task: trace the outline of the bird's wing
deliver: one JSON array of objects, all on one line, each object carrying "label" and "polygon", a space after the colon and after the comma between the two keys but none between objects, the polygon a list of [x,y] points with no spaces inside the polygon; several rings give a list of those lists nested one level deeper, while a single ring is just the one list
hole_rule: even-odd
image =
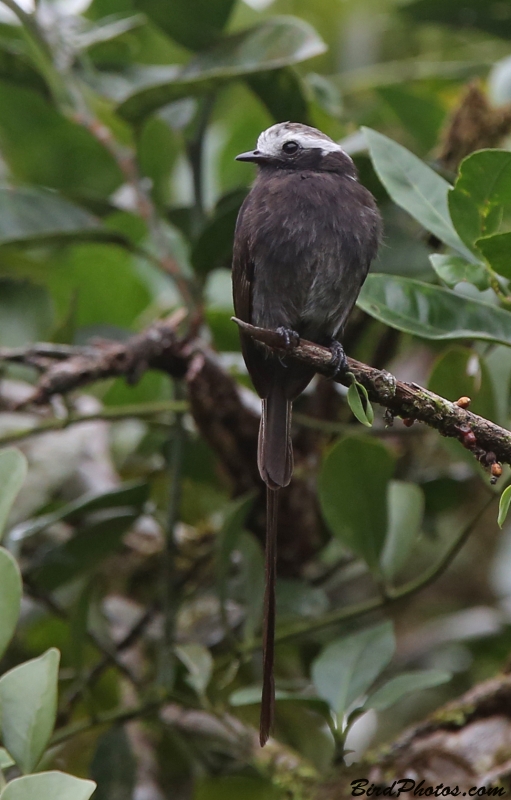
[{"label": "bird's wing", "polygon": [[[252,296],[255,264],[251,251],[249,231],[250,205],[250,194],[242,204],[238,217],[234,239],[232,273],[233,297],[235,313],[238,318],[246,322],[252,323]],[[244,359],[253,383],[260,397],[267,397],[272,381],[272,369],[263,347],[257,343],[249,336],[240,331],[241,346]]]}]

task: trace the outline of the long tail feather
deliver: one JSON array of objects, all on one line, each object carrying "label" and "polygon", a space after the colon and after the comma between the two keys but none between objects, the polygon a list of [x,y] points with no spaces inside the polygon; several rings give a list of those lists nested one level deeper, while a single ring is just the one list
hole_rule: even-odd
[{"label": "long tail feather", "polygon": [[271,488],[280,488],[288,485],[291,479],[293,468],[293,459],[291,437],[292,402],[286,398],[283,387],[275,383],[268,396],[263,402],[258,448],[258,467],[262,478]]},{"label": "long tail feather", "polygon": [[275,691],[273,671],[274,659],[274,643],[276,604],[275,590],[276,574],[276,561],[277,549],[276,545],[279,490],[267,486],[267,523],[265,561],[265,587],[264,610],[263,649],[263,683],[260,722],[260,743],[262,748],[268,739],[273,726],[275,699]]}]

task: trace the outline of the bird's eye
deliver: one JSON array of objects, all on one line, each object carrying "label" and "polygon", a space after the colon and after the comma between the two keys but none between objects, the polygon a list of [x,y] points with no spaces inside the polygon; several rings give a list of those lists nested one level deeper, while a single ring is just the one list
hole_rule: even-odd
[{"label": "bird's eye", "polygon": [[289,155],[296,153],[299,148],[299,146],[297,142],[293,141],[288,141],[283,144],[282,149],[283,152]]}]

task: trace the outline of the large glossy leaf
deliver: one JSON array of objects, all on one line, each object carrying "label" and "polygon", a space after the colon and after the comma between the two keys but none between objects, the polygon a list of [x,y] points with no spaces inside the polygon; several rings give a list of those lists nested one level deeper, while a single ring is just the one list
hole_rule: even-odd
[{"label": "large glossy leaf", "polygon": [[[27,472],[27,461],[25,456],[18,450],[14,448],[6,448],[0,451],[0,541],[1,541],[5,526],[13,504],[25,480]],[[0,620],[2,616],[0,613]]]},{"label": "large glossy leaf", "polygon": [[511,212],[511,152],[493,149],[479,151],[470,155],[461,163],[458,177],[454,189],[450,190],[448,199],[450,214],[454,225],[461,238],[476,253],[475,241],[481,237],[496,233],[503,222],[507,221],[509,227]]},{"label": "large glossy leaf", "polygon": [[77,196],[108,197],[124,180],[121,170],[114,159],[93,135],[86,128],[71,121],[60,114],[36,92],[0,81],[0,145],[2,157],[17,180],[49,187]]},{"label": "large glossy leaf", "polygon": [[455,401],[462,396],[467,396],[471,398],[470,410],[488,419],[495,421],[496,413],[493,385],[490,375],[483,359],[471,349],[455,345],[440,355],[434,364],[428,382],[428,388],[451,401]]},{"label": "large glossy leaf", "polygon": [[398,481],[391,481],[388,486],[388,526],[385,541],[380,560],[382,573],[386,579],[391,580],[398,575],[400,571],[405,565],[420,531],[424,509],[424,497],[421,488],[415,484]]},{"label": "large glossy leaf", "polygon": [[105,80],[103,86],[120,104],[119,111],[127,119],[136,120],[179,98],[212,90],[227,81],[251,76],[295,64],[324,52],[326,46],[313,28],[305,22],[293,17],[274,17],[254,27],[226,38],[214,48],[195,57],[184,67],[169,66],[138,68],[131,72],[128,80],[123,82],[118,78]]},{"label": "large glossy leaf", "polygon": [[368,128],[363,129],[374,167],[379,177],[392,199],[439,239],[452,247],[471,261],[475,258],[458,235],[451,222],[447,200],[450,184],[408,150],[382,134]]},{"label": "large glossy leaf", "polygon": [[134,7],[143,12],[156,24],[175,40],[186,47],[196,50],[204,49],[217,41],[230,16],[235,0],[172,0],[172,2],[161,2],[161,0],[134,0]]},{"label": "large glossy leaf", "polygon": [[91,571],[99,565],[104,559],[119,547],[123,536],[137,517],[138,513],[130,510],[118,510],[105,518],[83,528],[70,540],[47,551],[43,557],[40,565],[31,572],[31,577],[36,584],[42,588],[51,591],[73,580],[78,576]]},{"label": "large glossy leaf", "polygon": [[38,242],[53,241],[64,241],[70,238],[112,238],[110,232],[102,230],[98,221],[90,214],[52,191],[31,187],[12,187],[0,186],[0,245],[19,243],[32,245]]},{"label": "large glossy leaf", "polygon": [[328,645],[314,661],[312,667],[312,678],[318,695],[328,702],[333,712],[339,716],[343,715],[354,701],[365,694],[377,677],[389,663],[394,653],[395,645],[392,623],[387,622],[338,639]]},{"label": "large glossy leaf", "polygon": [[358,301],[359,307],[375,318],[397,329],[423,338],[437,340],[476,339],[511,345],[511,313],[496,306],[466,297],[444,288],[411,279],[377,274],[373,274],[368,276]]},{"label": "large glossy leaf", "polygon": [[0,800],[49,800],[89,800],[95,790],[96,785],[93,781],[82,779],[57,771],[53,771],[28,775],[14,780],[9,783],[0,795]]},{"label": "large glossy leaf", "polygon": [[476,247],[484,256],[494,270],[508,280],[511,280],[511,232],[505,232],[503,233],[498,233],[492,236],[484,237],[476,240]]},{"label": "large glossy leaf", "polygon": [[371,569],[378,570],[380,554],[384,543],[387,525],[387,486],[393,472],[394,462],[389,450],[379,441],[367,438],[347,437],[334,445],[327,454],[322,465],[318,485],[321,510],[330,530],[354,552],[363,557]]},{"label": "large glossy leaf", "polygon": [[413,2],[401,5],[400,9],[418,21],[423,21],[449,24],[457,30],[466,27],[474,27],[500,37],[511,38],[511,18],[506,12],[502,13],[502,9],[506,10],[506,6],[502,6],[498,3],[490,3],[486,0],[433,0],[417,0]]},{"label": "large glossy leaf", "polygon": [[19,568],[15,560],[7,550],[0,548],[0,660],[15,630],[20,611],[22,592],[22,582]]},{"label": "large glossy leaf", "polygon": [[409,694],[429,688],[435,687],[447,682],[451,679],[451,673],[439,670],[425,670],[401,674],[390,680],[370,695],[364,705],[364,708],[372,708],[378,711],[382,711],[392,706],[403,697]]},{"label": "large glossy leaf", "polygon": [[0,680],[0,701],[2,740],[8,751],[24,774],[32,772],[40,760],[49,741],[55,722],[57,707],[57,691],[58,671],[60,654],[54,647],[40,657],[26,662],[4,674]]}]

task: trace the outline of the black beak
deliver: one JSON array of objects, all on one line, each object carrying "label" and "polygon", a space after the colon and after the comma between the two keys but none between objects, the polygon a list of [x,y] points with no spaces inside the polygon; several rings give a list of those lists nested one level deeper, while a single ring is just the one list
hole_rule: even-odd
[{"label": "black beak", "polygon": [[246,162],[260,163],[266,161],[267,157],[265,156],[257,150],[252,151],[248,151],[240,154],[234,160]]}]

